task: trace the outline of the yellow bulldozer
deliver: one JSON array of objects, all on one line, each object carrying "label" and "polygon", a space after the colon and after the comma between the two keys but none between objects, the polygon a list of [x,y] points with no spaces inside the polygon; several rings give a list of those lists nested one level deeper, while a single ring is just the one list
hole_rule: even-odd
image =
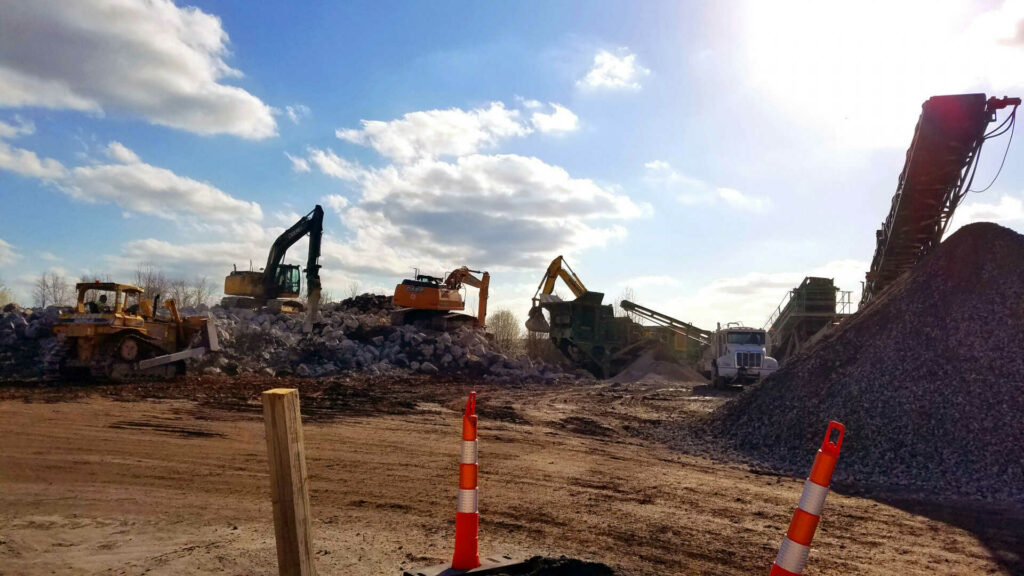
[{"label": "yellow bulldozer", "polygon": [[163,301],[166,314],[158,314],[159,294],[151,300],[144,298],[143,290],[137,286],[109,282],[77,283],[77,301],[72,311],[62,314],[53,328],[59,344],[44,360],[44,369],[48,377],[91,377],[121,380],[140,378],[167,379],[184,372],[185,360],[202,356],[208,352],[220,350],[214,320],[205,316],[181,317],[173,299]]}]

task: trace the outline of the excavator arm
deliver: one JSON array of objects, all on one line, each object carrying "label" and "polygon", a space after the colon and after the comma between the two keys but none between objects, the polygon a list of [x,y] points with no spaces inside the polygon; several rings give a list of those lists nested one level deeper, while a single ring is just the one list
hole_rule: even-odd
[{"label": "excavator arm", "polygon": [[547,332],[550,327],[544,317],[540,304],[544,296],[552,296],[557,279],[561,278],[568,287],[574,296],[578,298],[588,291],[580,279],[564,260],[563,256],[559,255],[549,265],[532,299],[533,304],[529,313],[526,325],[527,329],[534,332]]},{"label": "excavator arm", "polygon": [[280,274],[282,261],[288,249],[304,236],[309,234],[309,244],[305,271],[307,283],[308,312],[304,327],[307,332],[311,331],[313,322],[318,311],[321,292],[321,283],[319,273],[320,266],[318,262],[321,250],[324,210],[317,204],[313,210],[290,227],[277,238],[271,247],[264,272],[263,285],[264,298],[268,300],[279,297],[281,291]]},{"label": "excavator arm", "polygon": [[[485,327],[486,323],[487,301],[488,297],[490,276],[487,271],[472,270],[465,266],[451,272],[444,282],[446,287],[453,290],[459,290],[463,284],[477,288],[479,292],[478,299],[478,304],[477,325],[480,327]],[[482,274],[479,279],[473,274]]]}]

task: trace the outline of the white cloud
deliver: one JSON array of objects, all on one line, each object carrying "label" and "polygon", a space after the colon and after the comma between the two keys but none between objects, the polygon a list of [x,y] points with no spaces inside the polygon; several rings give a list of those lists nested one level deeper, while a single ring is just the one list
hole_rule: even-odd
[{"label": "white cloud", "polygon": [[531,115],[531,122],[534,128],[543,133],[568,132],[578,129],[579,123],[577,115],[567,108],[558,104],[550,103],[554,110],[551,114],[535,112]]},{"label": "white cloud", "polygon": [[703,180],[678,173],[667,161],[656,160],[645,163],[644,180],[655,188],[671,191],[679,191],[676,198],[680,203],[687,205],[713,205],[720,202],[730,208],[755,213],[762,212],[771,206],[770,199],[746,194],[734,188],[728,187],[711,187]]},{"label": "white cloud", "polygon": [[637,90],[641,89],[640,79],[650,74],[650,71],[637,63],[635,54],[630,53],[627,48],[620,48],[616,54],[606,50],[601,50],[594,56],[593,65],[585,77],[577,81],[577,85],[588,88],[599,89]]},{"label": "white cloud", "polygon": [[51,252],[42,252],[38,255],[41,259],[53,262],[57,262],[62,259]]},{"label": "white cloud", "polygon": [[308,150],[309,154],[308,162],[316,167],[323,173],[329,176],[345,181],[354,181],[360,178],[364,174],[364,170],[356,164],[345,159],[338,157],[331,149],[323,150],[312,148]]},{"label": "white cloud", "polygon": [[12,245],[0,238],[0,266],[6,266],[11,265],[21,259],[21,255],[17,253]]},{"label": "white cloud", "polygon": [[293,105],[285,106],[285,112],[288,117],[294,124],[298,124],[301,120],[310,116],[311,114],[311,110],[308,106],[301,104],[297,104]]},{"label": "white cloud", "polygon": [[284,152],[285,156],[290,160],[293,172],[304,173],[310,172],[311,168],[307,159],[294,156],[287,152]]},{"label": "white cloud", "polygon": [[332,194],[324,197],[321,201],[336,212],[340,213],[351,204],[346,197],[336,194]]},{"label": "white cloud", "polygon": [[494,146],[500,139],[525,136],[532,130],[521,122],[519,110],[507,109],[502,102],[492,102],[488,108],[479,108],[467,111],[457,108],[412,112],[390,121],[361,120],[362,129],[338,129],[335,136],[343,140],[371,147],[380,154],[397,162],[410,162],[422,158],[434,158],[448,156],[465,156]]},{"label": "white cloud", "polygon": [[178,215],[189,215],[204,220],[262,219],[260,204],[237,199],[209,184],[178,175],[167,169],[143,163],[136,154],[119,143],[113,142],[106,148],[110,156],[123,163],[75,167],[59,184],[60,188],[74,198],[90,202],[111,202],[128,211],[149,214],[164,218],[172,218]]},{"label": "white cloud", "polygon": [[66,173],[64,166],[57,160],[46,158],[40,159],[34,152],[8,145],[6,142],[0,141],[0,170],[6,170],[22,176],[51,180],[64,177]]},{"label": "white cloud", "polygon": [[140,158],[131,150],[119,142],[113,141],[108,144],[105,152],[108,157],[122,164],[136,164],[141,163]]},{"label": "white cloud", "polygon": [[[589,180],[570,177],[567,171],[534,158],[512,155],[472,155],[448,162],[430,159],[344,174],[346,178],[356,182],[363,193],[358,204],[351,207],[344,197],[327,196],[324,202],[340,213],[352,237],[348,242],[333,244],[330,253],[336,265],[351,267],[361,272],[398,273],[413,265],[434,266],[442,269],[454,262],[478,261],[516,268],[531,268],[552,253],[570,253],[625,237],[626,231],[621,225],[610,223],[648,215],[650,206],[635,204],[629,197],[604,188]],[[335,162],[325,162],[318,166],[325,174],[335,169]]]},{"label": "white cloud", "polygon": [[720,187],[716,189],[717,195],[731,208],[752,212],[761,212],[767,208],[770,203],[770,199],[751,196],[732,188]]},{"label": "white cloud", "polygon": [[153,123],[200,134],[230,134],[258,140],[277,134],[271,108],[242,88],[221,83],[224,79],[241,77],[241,73],[227,65],[229,39],[218,18],[193,7],[178,8],[169,0],[141,2],[90,0],[71,2],[40,2],[33,0],[6,1],[0,21],[0,107],[41,107],[135,116]]},{"label": "white cloud", "polygon": [[701,188],[705,186],[704,182],[699,179],[681,174],[674,169],[668,162],[660,160],[653,160],[644,164],[645,172],[644,178],[650,183],[660,187],[684,186]]},{"label": "white cloud", "polygon": [[5,170],[23,176],[50,180],[62,177],[65,173],[65,168],[59,161],[47,158],[40,158],[32,151],[12,146],[2,140],[11,139],[33,134],[35,130],[34,124],[15,115],[14,123],[0,122],[0,170]]},{"label": "white cloud", "polygon": [[35,131],[35,127],[33,123],[15,115],[13,124],[0,121],[0,139],[11,139],[26,135],[32,135]]},{"label": "white cloud", "polygon": [[1007,195],[1002,195],[997,203],[969,202],[959,207],[956,212],[946,234],[947,237],[960,228],[971,223],[984,221],[993,222],[1007,226],[1016,227],[1024,226],[1024,203],[1022,199]]}]

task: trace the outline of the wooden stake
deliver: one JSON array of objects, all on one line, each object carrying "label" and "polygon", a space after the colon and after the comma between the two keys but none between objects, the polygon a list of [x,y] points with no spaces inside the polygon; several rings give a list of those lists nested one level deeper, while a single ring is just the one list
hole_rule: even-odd
[{"label": "wooden stake", "polygon": [[312,542],[310,508],[306,463],[304,453],[298,390],[280,388],[263,392],[262,399],[270,473],[277,553],[280,576],[315,576],[314,553]]}]

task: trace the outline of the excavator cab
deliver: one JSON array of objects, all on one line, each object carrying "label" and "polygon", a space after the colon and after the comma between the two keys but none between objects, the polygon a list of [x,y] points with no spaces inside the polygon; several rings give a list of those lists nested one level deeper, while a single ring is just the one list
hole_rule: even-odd
[{"label": "excavator cab", "polygon": [[278,267],[275,281],[279,298],[295,298],[299,297],[301,290],[301,283],[300,266],[296,265],[282,264]]}]

